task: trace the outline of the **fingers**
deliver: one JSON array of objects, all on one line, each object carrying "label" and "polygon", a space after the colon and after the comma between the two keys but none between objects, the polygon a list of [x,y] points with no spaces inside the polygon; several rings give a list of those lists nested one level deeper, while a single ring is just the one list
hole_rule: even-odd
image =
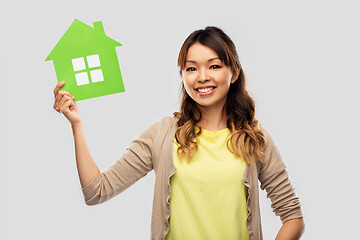
[{"label": "fingers", "polygon": [[65,114],[71,111],[70,107],[71,109],[71,105],[72,106],[75,104],[72,99],[67,99],[62,105],[60,109],[60,113],[61,112]]},{"label": "fingers", "polygon": [[57,84],[54,90],[55,101],[53,107],[55,110],[59,112],[62,104],[68,99],[64,99],[61,103],[61,98],[62,100],[64,96],[68,96],[69,98],[74,99],[74,97],[69,92],[65,91],[61,91],[60,88],[64,86],[65,82],[63,81]]},{"label": "fingers", "polygon": [[59,107],[61,108],[64,103],[68,100],[71,99],[72,101],[72,98],[68,95],[66,94],[65,93],[59,101]]},{"label": "fingers", "polygon": [[57,111],[58,111],[59,113],[60,109],[65,102],[70,99],[71,100],[75,99],[74,98],[69,92],[63,91],[59,91],[56,97],[55,102],[53,108]]},{"label": "fingers", "polygon": [[[53,92],[54,92],[54,95],[55,99],[58,97],[59,93],[66,94],[70,96],[72,96],[69,92],[65,91],[61,91],[60,88],[64,86],[65,82],[66,81],[61,81],[63,82],[59,82],[56,86]],[[61,99],[61,96],[60,97]]]},{"label": "fingers", "polygon": [[53,92],[54,92],[54,96],[56,97],[57,93],[61,88],[62,87],[64,86],[65,82],[66,81],[62,81],[58,83],[55,88]]},{"label": "fingers", "polygon": [[64,96],[70,97],[71,99],[75,99],[74,98],[70,93],[66,91],[61,91],[62,90],[58,91],[58,92],[55,99],[54,105],[54,109],[57,110],[58,110],[59,104],[61,100]]},{"label": "fingers", "polygon": [[59,112],[64,114],[68,112],[70,110],[69,107],[70,106],[75,104],[72,97],[71,97],[67,95],[63,95],[63,96],[56,105],[55,107],[54,105],[55,110]]}]

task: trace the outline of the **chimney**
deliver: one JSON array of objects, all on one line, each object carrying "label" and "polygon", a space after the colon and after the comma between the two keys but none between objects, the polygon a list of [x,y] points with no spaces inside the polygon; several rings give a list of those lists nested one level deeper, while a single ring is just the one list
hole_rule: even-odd
[{"label": "chimney", "polygon": [[105,35],[104,29],[103,25],[101,21],[96,21],[98,22],[93,22],[93,25],[95,30],[100,32],[104,34]]}]

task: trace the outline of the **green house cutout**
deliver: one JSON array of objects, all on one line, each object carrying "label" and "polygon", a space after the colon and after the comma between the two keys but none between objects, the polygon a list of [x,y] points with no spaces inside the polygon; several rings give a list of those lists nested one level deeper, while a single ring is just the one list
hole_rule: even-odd
[{"label": "green house cutout", "polygon": [[105,35],[104,29],[101,21],[93,22],[93,28],[75,19],[68,29],[47,57],[45,61],[52,60],[54,65],[58,82],[65,81],[65,85],[61,90],[69,91],[74,96],[76,101],[117,93],[125,92],[116,51],[116,47],[121,46],[121,44]]}]

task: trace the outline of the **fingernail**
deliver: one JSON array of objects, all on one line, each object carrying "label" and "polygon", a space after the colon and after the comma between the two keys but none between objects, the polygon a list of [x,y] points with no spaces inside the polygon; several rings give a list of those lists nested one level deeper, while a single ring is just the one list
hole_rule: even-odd
[{"label": "fingernail", "polygon": [[76,97],[72,96],[73,99]]}]

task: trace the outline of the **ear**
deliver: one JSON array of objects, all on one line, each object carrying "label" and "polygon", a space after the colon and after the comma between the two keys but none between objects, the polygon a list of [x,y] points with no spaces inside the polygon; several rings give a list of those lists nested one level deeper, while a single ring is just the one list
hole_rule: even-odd
[{"label": "ear", "polygon": [[233,73],[232,76],[231,80],[231,84],[235,82],[236,82],[237,78],[238,80],[239,73]]},{"label": "ear", "polygon": [[236,75],[233,75],[231,80],[231,84],[234,83],[237,79],[238,78],[234,76]]},{"label": "ear", "polygon": [[235,82],[236,82],[236,81],[238,78],[240,74],[241,70],[241,68],[238,70],[234,70],[233,69],[232,74],[233,72],[231,80],[231,84]]}]

